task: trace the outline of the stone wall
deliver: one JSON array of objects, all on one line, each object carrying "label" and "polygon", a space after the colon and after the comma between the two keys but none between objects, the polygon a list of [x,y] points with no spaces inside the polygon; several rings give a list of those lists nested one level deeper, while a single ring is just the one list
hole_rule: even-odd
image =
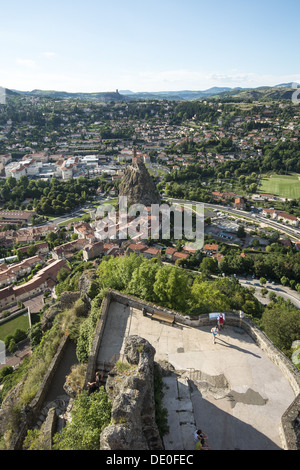
[{"label": "stone wall", "polygon": [[94,338],[88,361],[86,376],[85,383],[85,387],[87,386],[87,382],[91,382],[94,381],[96,369],[97,358],[100,346],[105,327],[107,315],[108,313],[111,301],[111,292],[108,292],[102,303],[101,308],[100,317],[96,327]]},{"label": "stone wall", "polygon": [[[299,441],[300,393],[300,373],[294,365],[269,339],[250,319],[246,318],[241,319],[238,313],[230,312],[226,312],[226,325],[242,328],[255,342],[260,348],[279,368],[290,384],[296,396],[296,398],[282,417],[280,430],[283,448],[289,450],[300,449]],[[201,315],[194,318],[181,315],[176,312],[116,291],[109,289],[107,295],[102,305],[101,314],[96,330],[92,350],[89,359],[86,381],[90,381],[95,375],[97,357],[105,325],[106,319],[109,309],[110,303],[114,301],[141,310],[144,308],[150,314],[156,311],[168,313],[175,316],[175,322],[196,327],[207,326],[212,324],[208,314]]]},{"label": "stone wall", "polygon": [[21,450],[23,442],[28,430],[35,424],[43,406],[46,397],[52,382],[54,376],[64,355],[69,339],[69,338],[66,334],[62,340],[58,349],[54,357],[51,362],[37,393],[34,398],[29,405],[25,407],[22,423],[18,433],[13,438],[10,446],[10,450]]}]

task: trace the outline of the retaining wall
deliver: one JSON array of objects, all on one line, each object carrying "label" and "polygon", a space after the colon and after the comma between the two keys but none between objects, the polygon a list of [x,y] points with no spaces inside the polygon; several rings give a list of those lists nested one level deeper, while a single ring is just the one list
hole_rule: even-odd
[{"label": "retaining wall", "polygon": [[52,382],[55,373],[64,355],[66,347],[69,341],[69,337],[66,335],[62,340],[55,355],[52,360],[37,393],[34,398],[31,402],[25,409],[25,416],[23,420],[22,419],[22,424],[18,432],[12,441],[9,450],[21,450],[24,439],[28,430],[35,424],[43,406],[46,397]]}]

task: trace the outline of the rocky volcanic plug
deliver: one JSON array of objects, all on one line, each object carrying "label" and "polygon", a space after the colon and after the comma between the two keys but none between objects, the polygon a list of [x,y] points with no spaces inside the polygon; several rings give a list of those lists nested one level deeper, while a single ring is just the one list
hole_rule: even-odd
[{"label": "rocky volcanic plug", "polygon": [[142,204],[146,206],[153,204],[161,204],[161,199],[155,184],[146,167],[139,156],[135,156],[132,160],[132,164],[125,169],[124,174],[119,187],[119,196],[126,196],[128,206],[135,204]]}]

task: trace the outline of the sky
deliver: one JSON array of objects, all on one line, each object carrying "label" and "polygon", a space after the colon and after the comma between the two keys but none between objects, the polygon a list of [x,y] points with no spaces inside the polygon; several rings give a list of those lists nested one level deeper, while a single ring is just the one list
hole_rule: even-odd
[{"label": "sky", "polygon": [[299,22],[300,0],[213,0],[209,1],[197,0],[52,0],[0,0],[0,86],[21,91],[37,89],[76,92],[98,92],[130,90],[136,92],[203,90],[213,87],[247,87],[270,86],[288,82],[300,82],[299,51]]}]

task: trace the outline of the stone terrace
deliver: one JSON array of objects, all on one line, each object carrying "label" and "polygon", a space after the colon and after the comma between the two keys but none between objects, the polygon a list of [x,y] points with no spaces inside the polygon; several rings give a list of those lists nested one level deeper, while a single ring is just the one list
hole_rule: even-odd
[{"label": "stone terrace", "polygon": [[212,449],[225,450],[242,449],[253,450],[282,449],[280,430],[281,417],[295,399],[295,392],[288,380],[279,368],[244,330],[236,326],[227,325],[213,344],[210,330],[212,325],[192,326],[177,323],[170,325],[143,315],[142,310],[113,300],[109,305],[105,322],[102,327],[101,341],[97,355],[97,361],[109,361],[118,354],[122,356],[126,335],[138,335],[148,340],[156,350],[155,361],[164,364],[168,363],[172,370],[164,379],[164,405],[168,410],[170,432],[164,438],[165,450],[194,450],[193,432],[196,427],[201,428],[208,436],[208,443]]}]

